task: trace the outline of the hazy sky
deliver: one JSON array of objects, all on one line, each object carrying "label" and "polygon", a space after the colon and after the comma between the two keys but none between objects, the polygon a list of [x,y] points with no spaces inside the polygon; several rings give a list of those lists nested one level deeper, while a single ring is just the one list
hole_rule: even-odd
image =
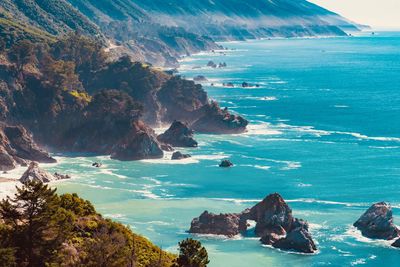
[{"label": "hazy sky", "polygon": [[400,0],[308,0],[310,1],[340,14],[349,19],[358,23],[370,25],[371,27],[384,28],[400,28]]}]

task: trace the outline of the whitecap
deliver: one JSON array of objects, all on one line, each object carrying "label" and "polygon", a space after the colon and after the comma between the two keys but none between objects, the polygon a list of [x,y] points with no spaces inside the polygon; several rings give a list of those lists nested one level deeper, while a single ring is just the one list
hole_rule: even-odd
[{"label": "whitecap", "polygon": [[297,186],[300,187],[311,187],[312,185],[312,184],[298,183]]}]

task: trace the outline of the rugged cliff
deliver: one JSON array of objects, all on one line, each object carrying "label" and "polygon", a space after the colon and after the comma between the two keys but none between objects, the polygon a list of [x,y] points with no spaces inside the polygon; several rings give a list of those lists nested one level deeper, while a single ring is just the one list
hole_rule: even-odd
[{"label": "rugged cliff", "polygon": [[358,30],[355,25],[338,15],[306,1],[280,0],[269,1],[259,0],[250,1],[246,0],[204,0],[200,1],[190,0],[181,1],[175,0],[170,1],[158,0],[122,0],[116,1],[104,0],[100,1],[96,0],[20,0],[16,1],[4,0],[0,2],[0,31],[2,27],[1,17],[11,17],[20,24],[33,26],[50,35],[62,35],[70,31],[78,31],[83,34],[91,36],[101,41],[116,56],[128,54],[138,61],[145,61],[161,66],[177,66],[177,60],[180,56],[206,50],[220,48],[214,41],[229,40],[241,40],[275,36],[279,37],[345,35],[345,30]]}]

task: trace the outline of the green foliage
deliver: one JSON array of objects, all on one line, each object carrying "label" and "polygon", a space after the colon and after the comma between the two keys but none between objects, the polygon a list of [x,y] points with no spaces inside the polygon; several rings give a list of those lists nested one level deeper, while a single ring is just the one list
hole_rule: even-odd
[{"label": "green foliage", "polygon": [[60,196],[60,206],[65,209],[69,211],[72,211],[75,215],[79,216],[83,216],[96,215],[96,212],[93,206],[89,201],[79,198],[77,194],[73,193],[74,194],[64,194]]},{"label": "green foliage", "polygon": [[45,184],[31,182],[18,189],[15,197],[0,201],[0,267],[5,266],[9,267],[20,266],[49,266],[56,267],[63,266],[96,267],[100,266],[111,267],[127,266],[147,267],[156,262],[161,267],[172,266],[175,256],[163,251],[146,239],[131,232],[131,230],[123,225],[101,217],[90,202],[80,198],[75,194],[66,194],[59,196]]},{"label": "green foliage", "polygon": [[76,33],[70,33],[68,34],[53,45],[52,46],[52,53],[55,59],[60,60],[66,61],[70,61],[74,62],[77,72],[82,76],[87,75],[91,72],[97,70],[102,67],[105,63],[107,59],[107,55],[104,51],[101,44],[92,39],[79,34],[80,33],[74,32]]},{"label": "green foliage", "polygon": [[174,266],[175,267],[206,267],[209,262],[208,255],[206,250],[199,241],[189,238],[179,243],[179,255]]},{"label": "green foliage", "polygon": [[12,248],[0,248],[0,267],[17,267],[15,255],[15,250]]},{"label": "green foliage", "polygon": [[34,48],[34,44],[28,40],[22,40],[12,46],[9,52],[9,58],[14,62],[15,62],[17,73],[23,76],[24,67],[28,64],[30,64],[35,63],[36,57],[35,58]]}]

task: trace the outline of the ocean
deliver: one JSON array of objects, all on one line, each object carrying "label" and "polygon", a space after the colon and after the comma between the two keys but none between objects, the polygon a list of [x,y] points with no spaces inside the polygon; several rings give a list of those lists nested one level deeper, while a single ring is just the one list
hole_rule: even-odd
[{"label": "ocean", "polygon": [[[56,184],[59,192],[77,192],[81,197],[89,199],[102,214],[125,224],[169,251],[177,252],[177,242],[191,236],[188,232],[191,220],[206,210],[216,213],[237,212],[252,206],[269,194],[278,191],[292,208],[295,216],[308,221],[319,250],[316,255],[304,255],[282,251],[264,246],[253,235],[230,238],[211,236],[193,236],[204,244],[209,253],[210,267],[277,266],[397,266],[400,261],[400,251],[390,247],[390,242],[366,239],[351,226],[371,204],[381,201],[391,202],[396,223],[400,223],[400,32],[378,32],[343,38],[301,39],[278,39],[221,43],[230,50],[199,54],[182,60],[181,74],[187,78],[203,75],[209,80],[203,84],[210,97],[231,110],[245,116],[250,122],[248,133],[233,135],[213,135],[195,134],[200,147],[178,150],[191,154],[192,158],[181,161],[172,161],[168,159],[122,162],[103,157],[91,157],[79,155],[58,155],[59,163],[46,168],[71,175],[74,179]],[[228,67],[214,69],[205,67],[209,60],[226,63]],[[225,158],[229,159],[236,165],[229,169],[218,168],[218,163]],[[91,168],[91,163],[97,161],[103,163],[103,168]],[[259,86],[241,88],[242,81]],[[235,87],[224,87],[222,83],[233,83]]]}]

